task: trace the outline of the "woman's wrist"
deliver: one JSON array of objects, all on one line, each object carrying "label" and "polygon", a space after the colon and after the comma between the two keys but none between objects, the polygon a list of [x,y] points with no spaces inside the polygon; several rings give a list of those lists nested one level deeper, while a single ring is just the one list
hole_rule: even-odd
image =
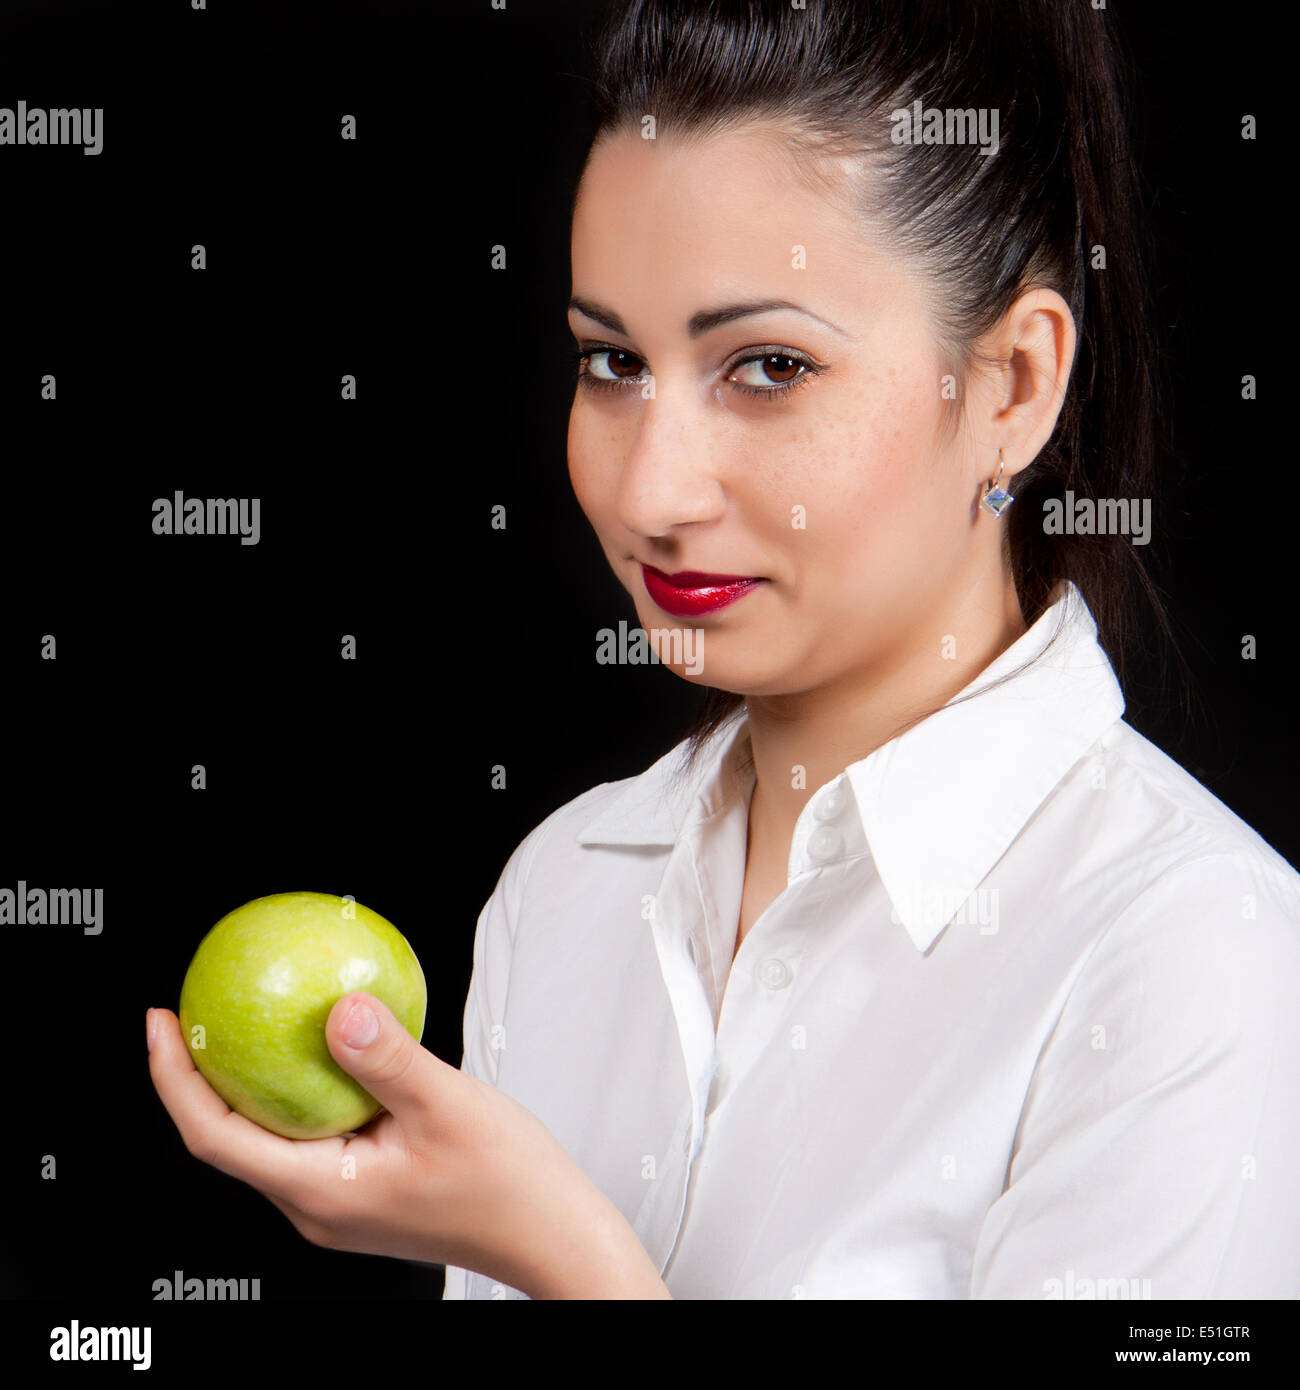
[{"label": "woman's wrist", "polygon": [[621,1212],[592,1184],[593,1196],[582,1221],[574,1222],[546,1253],[546,1260],[523,1291],[535,1299],[671,1299],[670,1294],[650,1256]]}]

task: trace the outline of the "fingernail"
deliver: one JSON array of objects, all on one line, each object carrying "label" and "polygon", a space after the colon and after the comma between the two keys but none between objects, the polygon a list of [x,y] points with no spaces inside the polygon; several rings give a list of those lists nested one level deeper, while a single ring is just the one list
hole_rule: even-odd
[{"label": "fingernail", "polygon": [[357,1001],[349,1012],[342,1026],[341,1033],[343,1039],[349,1046],[360,1049],[369,1045],[379,1036],[380,1022],[374,1011],[363,1002]]},{"label": "fingernail", "polygon": [[155,1014],[153,1009],[148,1009],[146,1016],[147,1049],[151,1052],[155,1040],[157,1023]]}]

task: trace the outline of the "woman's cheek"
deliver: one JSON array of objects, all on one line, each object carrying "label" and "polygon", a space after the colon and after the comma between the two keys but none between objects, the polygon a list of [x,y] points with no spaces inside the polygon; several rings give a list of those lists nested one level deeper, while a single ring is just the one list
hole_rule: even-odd
[{"label": "woman's cheek", "polygon": [[590,426],[583,421],[581,409],[576,404],[570,415],[567,443],[567,457],[570,482],[579,505],[594,528],[599,524],[597,495],[599,487],[599,454],[594,442]]}]

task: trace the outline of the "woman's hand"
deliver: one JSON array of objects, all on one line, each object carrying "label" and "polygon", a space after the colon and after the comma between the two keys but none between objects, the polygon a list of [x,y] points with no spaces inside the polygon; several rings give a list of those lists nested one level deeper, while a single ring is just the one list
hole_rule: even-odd
[{"label": "woman's hand", "polygon": [[303,1237],[320,1246],[453,1265],[476,1271],[538,1298],[670,1298],[651,1260],[619,1211],[587,1177],[540,1120],[511,1097],[443,1062],[418,1043],[383,1003],[355,990],[335,1003],[325,1029],[333,1059],[385,1108],[355,1136],[296,1141],[277,1136],[231,1110],[196,1069],[172,1011],[150,1010],[150,1070],[156,1089],[192,1155],[253,1186],[284,1213]]}]

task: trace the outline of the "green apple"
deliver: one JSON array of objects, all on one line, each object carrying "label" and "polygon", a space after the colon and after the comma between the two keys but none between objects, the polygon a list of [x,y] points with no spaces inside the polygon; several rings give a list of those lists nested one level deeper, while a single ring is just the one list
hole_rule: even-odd
[{"label": "green apple", "polygon": [[334,1062],[323,1029],[335,1002],[350,991],[363,990],[385,1003],[418,1042],[422,1034],[427,1002],[425,979],[415,952],[392,924],[359,903],[323,893],[293,892],[258,898],[227,914],[203,938],[189,966],[180,995],[179,1022],[198,1070],[231,1108],[269,1130],[296,1140],[331,1136],[358,1128],[380,1111],[380,1104]]}]

